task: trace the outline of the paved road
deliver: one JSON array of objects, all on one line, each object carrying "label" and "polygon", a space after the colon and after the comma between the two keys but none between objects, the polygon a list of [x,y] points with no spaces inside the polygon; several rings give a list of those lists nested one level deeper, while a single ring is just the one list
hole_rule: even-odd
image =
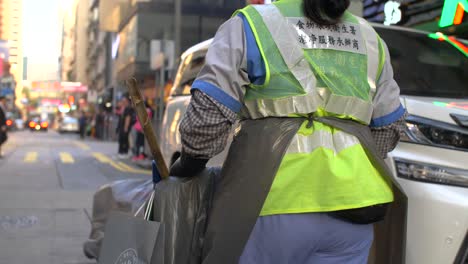
[{"label": "paved road", "polygon": [[60,135],[53,131],[47,133],[23,131],[8,134],[10,138],[4,149],[6,157],[0,161],[0,264],[64,264],[95,263],[83,257],[82,244],[86,239],[90,230],[88,216],[91,211],[91,205],[92,197],[97,188],[103,184],[116,180],[128,178],[149,178],[149,172],[112,158],[117,148],[116,143],[112,142],[80,141],[76,135]]}]

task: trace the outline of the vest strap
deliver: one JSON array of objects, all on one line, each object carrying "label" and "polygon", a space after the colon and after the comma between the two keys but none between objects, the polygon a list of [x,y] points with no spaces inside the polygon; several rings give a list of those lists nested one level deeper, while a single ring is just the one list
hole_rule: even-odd
[{"label": "vest strap", "polygon": [[366,42],[367,56],[368,61],[367,66],[367,71],[368,83],[370,87],[370,98],[374,97],[376,90],[377,81],[380,61],[379,50],[379,45],[378,36],[372,27],[367,21],[360,17],[356,17],[361,27],[363,36]]}]

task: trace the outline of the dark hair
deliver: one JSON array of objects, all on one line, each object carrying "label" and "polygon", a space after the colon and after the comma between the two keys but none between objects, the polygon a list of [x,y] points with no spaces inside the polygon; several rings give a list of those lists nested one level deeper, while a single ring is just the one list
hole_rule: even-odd
[{"label": "dark hair", "polygon": [[350,4],[350,0],[303,0],[303,10],[306,17],[319,24],[324,25],[333,25],[338,23],[341,17],[349,6]]}]

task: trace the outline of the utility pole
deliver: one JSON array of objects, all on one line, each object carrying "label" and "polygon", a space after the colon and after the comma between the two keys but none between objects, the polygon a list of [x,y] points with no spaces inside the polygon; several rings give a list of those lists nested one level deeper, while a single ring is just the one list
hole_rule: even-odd
[{"label": "utility pole", "polygon": [[178,56],[180,56],[181,48],[181,22],[182,4],[182,0],[175,0],[175,8],[174,23],[175,31],[174,29],[175,35],[174,39],[175,41],[175,48],[174,57],[175,55],[174,61],[177,61]]}]

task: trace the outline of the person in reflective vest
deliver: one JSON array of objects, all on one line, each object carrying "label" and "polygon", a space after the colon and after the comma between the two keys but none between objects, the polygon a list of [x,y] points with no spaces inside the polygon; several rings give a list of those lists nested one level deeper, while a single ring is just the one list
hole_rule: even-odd
[{"label": "person in reflective vest", "polygon": [[[394,79],[387,47],[382,39],[365,20],[346,11],[350,3],[345,0],[280,0],[268,5],[250,5],[236,12],[233,17],[220,27],[206,55],[206,64],[192,85],[192,99],[179,127],[183,146],[181,158],[171,167],[171,175],[186,177],[193,176],[204,168],[208,160],[223,150],[232,126],[239,119],[259,119],[271,117],[300,118],[334,117],[353,121],[370,127],[382,157],[396,146],[404,123],[405,111],[399,100],[399,88]],[[238,263],[366,263],[373,236],[372,222],[382,218],[370,217],[384,205],[393,201],[391,184],[386,180],[368,157],[361,143],[355,136],[323,123],[305,121],[292,140],[283,158],[249,239]],[[346,216],[354,209],[362,214],[356,218]]]}]

